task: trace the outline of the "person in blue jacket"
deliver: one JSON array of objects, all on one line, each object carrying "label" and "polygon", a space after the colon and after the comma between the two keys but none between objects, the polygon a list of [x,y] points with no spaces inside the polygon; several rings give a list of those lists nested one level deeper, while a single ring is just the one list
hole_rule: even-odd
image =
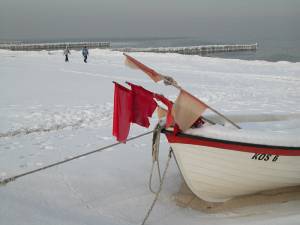
[{"label": "person in blue jacket", "polygon": [[87,58],[89,54],[88,50],[86,46],[84,46],[82,50],[82,54],[84,58],[84,62],[87,63]]}]

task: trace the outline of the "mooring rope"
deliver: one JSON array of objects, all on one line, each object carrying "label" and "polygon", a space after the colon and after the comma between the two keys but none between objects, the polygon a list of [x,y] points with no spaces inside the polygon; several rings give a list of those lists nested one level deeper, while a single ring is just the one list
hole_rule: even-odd
[{"label": "mooring rope", "polygon": [[159,124],[161,123],[158,123],[155,128],[153,132],[152,145],[152,166],[150,174],[149,181],[148,185],[151,192],[155,194],[158,191],[154,191],[152,187],[152,179],[155,166],[156,164],[158,173],[159,183],[161,182],[161,175],[159,161],[159,151],[160,137],[161,131],[163,128],[164,127]]},{"label": "mooring rope", "polygon": [[164,182],[167,170],[169,166],[170,161],[172,156],[172,150],[173,152],[172,148],[170,148],[167,161],[166,164],[161,181],[159,187],[158,191],[155,193],[155,197],[148,211],[147,212],[147,213],[141,225],[144,225],[149,217],[158,199],[160,193],[162,189],[163,182]]},{"label": "mooring rope", "polygon": [[[10,182],[14,181],[19,178],[27,175],[31,174],[47,169],[64,163],[80,158],[94,153],[99,152],[104,150],[115,146],[121,144],[121,142],[117,142],[117,143],[112,144],[95,150],[82,154],[66,159],[40,168],[33,170],[17,175],[1,180],[0,181],[0,186],[3,185],[5,185]],[[127,142],[141,137],[149,134],[153,133],[153,129],[152,131],[147,132],[127,139]]]}]

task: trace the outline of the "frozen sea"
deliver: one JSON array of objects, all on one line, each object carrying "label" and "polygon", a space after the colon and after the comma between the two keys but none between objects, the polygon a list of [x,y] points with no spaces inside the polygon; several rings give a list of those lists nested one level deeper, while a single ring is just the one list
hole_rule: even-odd
[{"label": "frozen sea", "polygon": [[[113,80],[122,83],[128,81],[141,85],[150,90],[163,94],[174,101],[178,93],[175,89],[154,83],[140,71],[127,68],[124,64],[124,58],[121,52],[94,49],[90,51],[90,57],[85,65],[79,51],[71,51],[70,62],[65,64],[62,51],[13,52],[0,49],[0,178],[5,178],[50,164],[115,142],[111,134],[113,102]],[[70,224],[74,225],[91,224],[115,225],[140,224],[154,197],[148,189],[148,181],[151,164],[151,135],[69,163],[18,179],[0,188],[0,224],[7,225],[23,224],[38,225]],[[214,108],[227,115],[239,114],[256,115],[291,115],[287,123],[272,125],[274,129],[292,129],[299,132],[295,127],[299,121],[293,116],[300,114],[300,64],[285,61],[271,62],[254,60],[252,61],[172,54],[132,53],[131,55],[162,73],[172,76],[186,89]],[[283,203],[232,210],[224,213],[208,214],[187,208],[178,207],[172,196],[179,190],[182,180],[173,160],[159,199],[147,223],[164,225],[199,224],[263,225],[268,224],[292,225],[300,224],[300,201],[291,201]],[[165,139],[162,137],[161,150],[162,162],[166,159],[168,147]],[[129,136],[134,136],[148,130],[133,125]],[[152,120],[153,126],[158,119],[154,116]]]}]

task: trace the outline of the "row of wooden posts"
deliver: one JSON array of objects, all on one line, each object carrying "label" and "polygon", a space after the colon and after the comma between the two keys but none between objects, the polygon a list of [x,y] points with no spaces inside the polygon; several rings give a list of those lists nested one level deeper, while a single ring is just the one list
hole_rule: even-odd
[{"label": "row of wooden posts", "polygon": [[69,42],[67,43],[20,43],[4,44],[0,44],[0,49],[18,50],[22,51],[39,50],[48,50],[63,49],[67,46],[71,49],[79,49],[84,47],[85,46],[89,48],[110,48],[110,43],[108,42]]},{"label": "row of wooden posts", "polygon": [[[218,52],[222,52],[245,51],[254,51],[258,49],[258,44],[257,43],[253,44],[247,44],[225,45],[206,45],[202,46],[180,47],[169,47],[147,48],[114,48],[113,50],[125,52],[144,52],[167,53],[175,53],[191,55],[211,53]],[[67,45],[71,49],[80,49],[85,46],[89,48],[110,48],[111,46],[109,42],[72,42],[66,43],[10,43],[0,44],[0,49],[4,49],[24,51],[29,50],[27,51],[34,50],[47,50],[64,49]]]},{"label": "row of wooden posts", "polygon": [[197,54],[209,53],[218,52],[223,52],[244,51],[253,51],[257,50],[258,45],[257,43],[255,44],[248,44],[228,45],[208,45],[202,46],[182,47],[169,47],[163,48],[165,47],[153,48],[124,48],[114,49],[116,50],[124,52],[145,52],[166,53],[173,53],[188,54],[192,55]]}]

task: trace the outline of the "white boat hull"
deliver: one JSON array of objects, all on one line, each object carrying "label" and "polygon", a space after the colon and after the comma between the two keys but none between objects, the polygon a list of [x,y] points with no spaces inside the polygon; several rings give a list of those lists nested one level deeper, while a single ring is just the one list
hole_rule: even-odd
[{"label": "white boat hull", "polygon": [[168,137],[171,146],[173,150],[179,167],[183,177],[187,184],[194,194],[205,201],[214,202],[223,202],[237,196],[259,192],[267,190],[300,185],[300,151],[295,150],[291,151],[286,150],[281,154],[280,150],[270,150],[271,152],[264,149],[250,152],[250,151],[226,149],[220,147],[206,146],[193,143],[180,143],[181,140],[173,141]]}]

